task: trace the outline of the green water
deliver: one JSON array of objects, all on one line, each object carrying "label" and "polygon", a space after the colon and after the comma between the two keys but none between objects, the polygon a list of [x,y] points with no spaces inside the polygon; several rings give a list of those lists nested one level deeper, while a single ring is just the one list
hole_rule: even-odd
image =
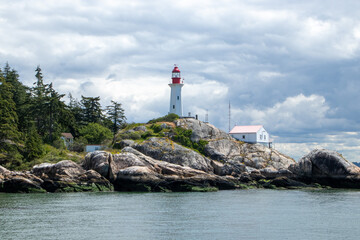
[{"label": "green water", "polygon": [[179,239],[360,239],[359,225],[360,221],[360,191],[323,190],[319,191],[261,190],[238,190],[204,193],[79,193],[53,194],[0,194],[0,239]]}]

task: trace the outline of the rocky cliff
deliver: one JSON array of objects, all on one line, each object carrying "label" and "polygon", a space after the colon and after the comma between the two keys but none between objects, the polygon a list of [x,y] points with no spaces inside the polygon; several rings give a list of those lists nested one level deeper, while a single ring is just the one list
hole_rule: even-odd
[{"label": "rocky cliff", "polygon": [[119,132],[116,145],[121,149],[117,155],[104,151],[99,151],[87,154],[81,166],[69,160],[65,160],[55,164],[43,164],[35,166],[30,172],[12,172],[0,166],[0,191],[11,192],[37,192],[46,191],[50,192],[71,191],[108,191],[114,189],[120,191],[210,191],[220,189],[231,189],[249,187],[285,188],[317,186],[321,184],[336,187],[345,187],[360,188],[360,169],[346,160],[338,153],[326,150],[316,150],[305,156],[297,163],[292,159],[275,150],[261,145],[244,143],[234,139],[226,133],[209,124],[193,119],[180,119],[172,123],[163,123],[151,124],[129,127]]}]

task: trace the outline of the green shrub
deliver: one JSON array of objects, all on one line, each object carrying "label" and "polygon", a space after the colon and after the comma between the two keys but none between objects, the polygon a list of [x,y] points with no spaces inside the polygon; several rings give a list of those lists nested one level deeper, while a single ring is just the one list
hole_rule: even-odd
[{"label": "green shrub", "polygon": [[89,123],[88,125],[84,127],[79,130],[81,136],[85,138],[88,142],[90,144],[100,144],[104,141],[113,137],[111,130],[97,123]]},{"label": "green shrub", "polygon": [[172,122],[179,118],[179,116],[173,113],[171,113],[169,114],[159,118],[153,119],[148,122],[150,124],[160,122]]},{"label": "green shrub", "polygon": [[142,140],[143,139],[146,139],[155,135],[151,134],[153,133],[149,131],[146,132],[141,135]]},{"label": "green shrub", "polygon": [[122,139],[128,139],[137,140],[141,138],[142,137],[140,133],[138,132],[128,132],[126,133],[120,134],[119,138],[120,137]]},{"label": "green shrub", "polygon": [[191,141],[192,130],[188,130],[178,127],[174,130],[175,134],[172,138],[172,140],[184,146],[192,149],[202,154],[205,154],[205,150],[204,152],[205,147],[208,143],[208,142],[204,140],[200,140],[197,142],[195,142]]},{"label": "green shrub", "polygon": [[162,129],[161,125],[157,124],[153,124],[150,126],[150,130],[151,129],[155,132],[153,133],[158,133],[162,131]]}]

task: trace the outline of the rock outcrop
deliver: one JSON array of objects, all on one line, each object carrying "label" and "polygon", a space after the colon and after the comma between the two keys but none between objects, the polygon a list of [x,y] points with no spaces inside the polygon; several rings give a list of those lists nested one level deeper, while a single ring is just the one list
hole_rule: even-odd
[{"label": "rock outcrop", "polygon": [[69,160],[64,160],[54,164],[44,163],[33,167],[32,173],[42,179],[43,183],[40,186],[49,192],[66,192],[89,191],[109,191],[113,190],[112,185],[107,179],[103,177],[97,172],[93,170],[86,171],[79,165]]},{"label": "rock outcrop", "polygon": [[69,160],[64,160],[55,164],[45,163],[34,166],[31,172],[27,171],[26,172],[18,171],[10,171],[0,165],[0,192],[19,193],[26,193],[55,192],[68,192],[91,191],[113,191],[113,186],[107,179],[103,177],[97,172],[93,170],[87,171],[77,164]]},{"label": "rock outcrop", "polygon": [[166,138],[151,138],[147,140],[132,147],[136,149],[144,154],[153,158],[159,160],[175,164],[182,166],[186,166],[195,169],[210,173],[212,173],[214,170],[211,164],[211,160],[203,156],[197,152],[188,148],[186,148]]},{"label": "rock outcrop", "polygon": [[122,150],[122,153],[113,155],[109,158],[105,152],[97,152],[87,155],[87,163],[83,166],[88,169],[99,164],[88,164],[94,161],[103,164],[107,163],[108,168],[109,166],[109,174],[108,176],[114,184],[115,190],[122,191],[187,191],[198,188],[202,189],[214,187],[221,189],[234,189],[236,180],[231,177],[221,177],[214,174],[188,167],[170,163],[165,161],[156,160],[130,147],[127,147]]},{"label": "rock outcrop", "polygon": [[10,171],[5,168],[1,166],[0,167],[0,192],[17,193],[24,193],[41,192],[45,192],[45,190],[40,186],[43,182],[43,180],[34,175],[29,172],[11,171]]},{"label": "rock outcrop", "polygon": [[[215,160],[224,164],[222,169],[217,168],[217,172],[221,175],[225,174],[228,175],[232,174],[238,175],[245,171],[252,171],[256,169],[260,170],[263,169],[273,169],[277,172],[271,174],[275,176],[283,175],[284,171],[288,175],[288,167],[296,163],[292,158],[286,156],[275,150],[259,144],[250,144],[237,141],[228,134],[222,131],[210,124],[201,122],[201,121],[193,119],[180,119],[176,121],[176,125],[192,131],[191,139],[194,141],[204,140],[209,142],[208,143],[205,148],[205,153],[208,158]],[[243,166],[249,167],[245,169]]]},{"label": "rock outcrop", "polygon": [[360,188],[360,168],[355,165],[347,160],[340,154],[334,151],[326,150],[325,149],[319,150],[317,149],[312,151],[308,154],[299,160],[297,164],[292,165],[289,169],[296,174],[297,178],[305,182],[320,183],[320,184],[334,187],[353,188]]}]

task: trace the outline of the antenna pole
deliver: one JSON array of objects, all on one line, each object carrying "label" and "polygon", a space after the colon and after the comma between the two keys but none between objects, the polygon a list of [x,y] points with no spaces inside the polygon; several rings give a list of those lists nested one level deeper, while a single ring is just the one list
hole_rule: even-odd
[{"label": "antenna pole", "polygon": [[229,133],[231,129],[230,130],[231,124],[231,108],[230,99],[229,102]]}]

